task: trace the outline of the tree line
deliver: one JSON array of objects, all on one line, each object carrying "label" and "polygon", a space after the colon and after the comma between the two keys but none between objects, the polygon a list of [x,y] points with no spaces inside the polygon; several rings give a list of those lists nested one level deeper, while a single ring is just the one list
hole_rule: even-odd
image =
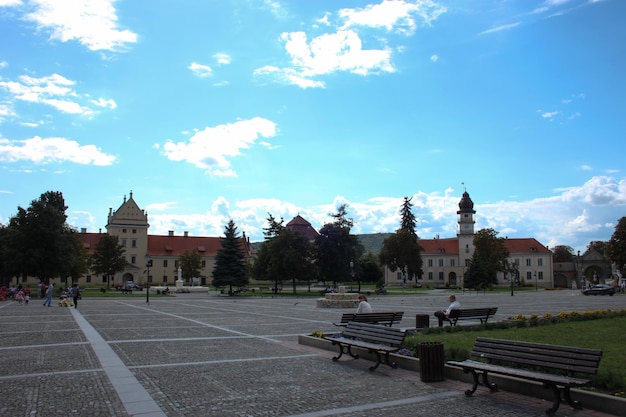
[{"label": "tree line", "polygon": [[[330,282],[333,286],[347,282],[366,283],[375,283],[379,287],[383,285],[383,267],[388,267],[393,272],[399,271],[410,282],[422,278],[422,250],[416,230],[416,218],[412,211],[411,198],[405,197],[400,210],[400,227],[385,240],[379,254],[366,253],[357,236],[351,234],[354,220],[348,217],[348,206],[340,205],[335,213],[329,213],[331,221],[323,225],[315,239],[311,241],[303,235],[287,228],[282,220],[268,213],[267,226],[264,230],[264,241],[252,261],[247,258],[243,240],[239,235],[235,222],[231,219],[224,229],[224,236],[220,238],[221,248],[217,251],[211,284],[217,288],[227,287],[231,289],[248,286],[250,278],[272,282],[275,290],[289,284],[295,293],[296,283],[311,283],[319,281]],[[54,277],[69,285],[89,271],[97,275],[106,276],[108,286],[112,277],[125,269],[124,249],[116,237],[104,233],[94,248],[93,254],[89,255],[79,239],[77,230],[67,224],[66,206],[61,192],[48,191],[32,202],[28,208],[18,207],[16,215],[10,218],[7,225],[0,225],[0,283],[7,286],[13,277],[36,277],[45,284]],[[497,283],[497,272],[514,273],[514,266],[508,263],[509,254],[502,239],[494,229],[479,229],[474,238],[475,251],[464,276],[464,287],[482,289]],[[611,239],[607,242],[592,242],[589,247],[598,250],[616,265],[623,275],[626,262],[626,216],[619,220]],[[202,256],[196,251],[186,251],[178,257],[185,279],[200,275]],[[557,246],[552,250],[556,261],[571,260],[575,253],[569,246]]]}]

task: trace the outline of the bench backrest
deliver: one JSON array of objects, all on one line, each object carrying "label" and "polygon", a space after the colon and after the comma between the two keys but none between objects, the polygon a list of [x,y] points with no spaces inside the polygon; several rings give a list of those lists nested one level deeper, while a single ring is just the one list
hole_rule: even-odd
[{"label": "bench backrest", "polygon": [[501,362],[534,366],[561,371],[569,375],[576,373],[595,375],[602,355],[602,351],[592,349],[535,343],[510,340],[477,337],[471,353],[473,356],[486,359],[490,362]]},{"label": "bench backrest", "polygon": [[389,325],[396,324],[400,323],[403,317],[404,312],[373,312],[371,313],[343,313],[341,320],[341,324],[346,324],[351,321],[370,323],[379,323]]},{"label": "bench backrest", "polygon": [[452,319],[487,319],[495,315],[497,311],[498,307],[489,307],[485,308],[477,308],[459,309],[451,310],[449,317]]},{"label": "bench backrest", "polygon": [[366,341],[393,346],[398,346],[402,344],[406,336],[406,332],[402,329],[376,324],[358,322],[350,321],[342,333],[343,337],[358,338]]}]

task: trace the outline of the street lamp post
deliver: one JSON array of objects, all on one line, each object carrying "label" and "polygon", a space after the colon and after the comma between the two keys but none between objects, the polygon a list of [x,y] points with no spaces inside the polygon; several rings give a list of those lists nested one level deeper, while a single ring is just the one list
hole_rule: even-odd
[{"label": "street lamp post", "polygon": [[146,255],[146,303],[150,304],[149,303],[149,297],[150,277],[150,268],[152,265],[152,260],[149,255]]},{"label": "street lamp post", "polygon": [[350,274],[351,278],[350,292],[352,292],[352,288],[354,275],[353,266],[354,268],[354,262],[351,260],[349,264],[351,270]]}]

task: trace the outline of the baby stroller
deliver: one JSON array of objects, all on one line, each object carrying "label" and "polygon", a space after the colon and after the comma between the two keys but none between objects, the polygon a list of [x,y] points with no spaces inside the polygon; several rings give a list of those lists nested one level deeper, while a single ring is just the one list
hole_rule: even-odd
[{"label": "baby stroller", "polygon": [[59,306],[64,307],[72,307],[74,306],[73,299],[65,292],[63,292],[60,298],[59,302]]}]

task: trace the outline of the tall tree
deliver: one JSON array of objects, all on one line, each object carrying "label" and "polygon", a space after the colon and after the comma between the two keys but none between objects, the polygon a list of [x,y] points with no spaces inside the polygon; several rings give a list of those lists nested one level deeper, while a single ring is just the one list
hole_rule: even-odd
[{"label": "tall tree", "polygon": [[490,278],[487,270],[484,266],[481,257],[475,252],[472,258],[468,269],[464,276],[464,288],[479,290],[491,287],[491,278]]},{"label": "tall tree", "polygon": [[404,197],[404,199],[400,213],[401,215],[401,224],[400,229],[408,231],[415,235],[417,239],[417,235],[415,230],[416,226],[416,218],[412,211],[413,204],[411,202],[412,198]]},{"label": "tall tree", "polygon": [[[182,271],[182,278],[186,283],[190,282],[193,277],[197,277],[200,275],[202,266],[202,257],[198,251],[195,247],[192,251],[184,251],[179,257],[179,266]],[[178,272],[176,270],[176,275]]]},{"label": "tall tree", "polygon": [[103,234],[102,235],[94,248],[94,252],[91,256],[91,269],[94,274],[99,275],[105,275],[107,280],[107,288],[109,288],[111,277],[115,276],[116,273],[124,271],[127,265],[127,262],[124,257],[125,249],[119,242],[118,236]]},{"label": "tall tree", "polygon": [[263,229],[263,233],[266,240],[278,236],[285,228],[284,224],[284,219],[281,217],[280,221],[277,221],[275,217],[272,214],[268,213],[268,217],[267,219],[268,223],[268,227]]},{"label": "tall tree", "polygon": [[62,193],[49,191],[42,194],[38,200],[33,200],[27,210],[18,206],[18,213],[10,219],[8,237],[11,243],[5,251],[5,255],[10,259],[8,269],[17,275],[38,277],[41,281],[48,282],[50,278],[66,275],[74,255],[76,237],[74,230],[66,224],[66,207]]},{"label": "tall tree", "polygon": [[386,266],[393,272],[400,270],[405,278],[412,281],[414,277],[419,277],[422,273],[422,267],[423,261],[421,257],[421,253],[422,249],[418,242],[418,237],[415,231],[416,223],[416,219],[412,212],[411,198],[405,197],[400,212],[401,217],[400,228],[392,235],[385,239],[379,257],[380,263]]},{"label": "tall tree", "polygon": [[486,272],[489,279],[489,284],[497,284],[497,272],[506,272],[507,264],[507,260],[509,256],[509,252],[504,243],[504,238],[498,238],[496,231],[490,228],[486,228],[478,231],[474,237],[475,256],[479,258],[481,265]]},{"label": "tall tree", "polygon": [[557,245],[552,249],[554,262],[572,262],[574,254],[574,250],[572,247],[565,245]]},{"label": "tall tree", "polygon": [[279,281],[287,279],[291,280],[294,295],[296,291],[296,280],[305,281],[309,281],[313,276],[314,270],[313,247],[307,238],[301,234],[284,228],[279,234],[265,244],[269,244],[270,251],[268,267],[268,275],[274,282],[274,287],[277,291]]},{"label": "tall tree", "polygon": [[611,261],[614,262],[617,268],[622,275],[626,275],[626,217],[622,217],[615,228],[614,232],[609,241],[607,247],[608,256]]},{"label": "tall tree", "polygon": [[335,286],[337,283],[350,279],[350,262],[359,259],[363,252],[363,247],[356,236],[350,234],[351,228],[353,224],[353,220],[347,217],[347,207],[345,204],[338,207],[337,213],[330,214],[333,219],[333,223],[328,223],[323,226],[315,240],[317,262],[321,278],[326,281],[332,281]]},{"label": "tall tree", "polygon": [[357,269],[357,280],[359,284],[359,292],[360,288],[361,282],[370,283],[376,283],[378,288],[382,287],[384,283],[383,280],[383,271],[379,265],[378,260],[375,254],[371,252],[367,252],[360,260],[358,264],[359,266]]},{"label": "tall tree", "polygon": [[224,233],[224,237],[220,239],[221,248],[217,252],[215,260],[215,265],[212,274],[213,279],[212,285],[216,287],[220,287],[229,286],[229,293],[233,293],[233,286],[238,287],[242,287],[248,285],[248,278],[246,274],[246,270],[245,255],[243,251],[243,243],[238,234],[235,222],[231,219],[225,227]]}]

